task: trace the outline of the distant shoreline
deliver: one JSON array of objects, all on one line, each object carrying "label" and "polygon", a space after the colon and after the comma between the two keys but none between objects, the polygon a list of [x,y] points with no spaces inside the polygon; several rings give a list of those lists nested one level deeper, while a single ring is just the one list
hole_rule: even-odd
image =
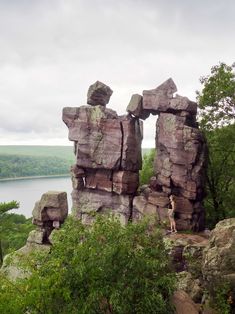
[{"label": "distant shoreline", "polygon": [[9,181],[23,180],[32,179],[50,178],[63,177],[70,177],[70,174],[62,174],[58,175],[50,175],[34,176],[20,177],[4,178],[0,179],[0,182]]}]

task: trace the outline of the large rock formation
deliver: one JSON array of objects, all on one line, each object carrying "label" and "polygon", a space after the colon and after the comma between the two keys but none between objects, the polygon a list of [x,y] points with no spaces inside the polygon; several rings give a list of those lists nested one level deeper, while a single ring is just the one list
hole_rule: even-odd
[{"label": "large rock formation", "polygon": [[197,104],[184,97],[177,95],[173,98],[173,93],[177,90],[172,78],[168,80],[155,89],[147,91],[143,91],[143,97],[139,107],[133,105],[133,97],[127,109],[132,115],[140,117],[146,116],[150,113],[158,116],[156,124],[156,150],[157,152],[154,165],[155,171],[155,175],[150,182],[150,188],[147,193],[143,193],[134,199],[134,210],[133,215],[134,219],[139,219],[143,213],[143,208],[147,208],[151,204],[151,212],[155,214],[160,221],[168,220],[165,209],[169,202],[169,195],[175,195],[176,205],[176,221],[178,230],[184,230],[189,229],[200,230],[204,228],[204,210],[201,203],[204,196],[203,177],[205,162],[205,154],[206,148],[205,141],[197,126],[196,120]]},{"label": "large rock formation", "polygon": [[89,88],[87,102],[93,106],[83,106],[76,108],[67,107],[63,109],[63,120],[68,127],[69,131],[69,139],[74,142],[74,150],[76,157],[76,164],[71,168],[73,185],[72,200],[73,198],[73,211],[75,216],[81,218],[85,223],[91,220],[94,212],[106,213],[111,210],[125,223],[132,217],[132,200],[138,187],[139,177],[139,172],[142,163],[141,154],[142,128],[142,122],[137,118],[130,115],[120,116],[114,111],[105,107],[112,92],[110,88],[101,82],[97,82]]},{"label": "large rock formation", "polygon": [[[72,195],[74,212],[76,216],[82,218],[86,221],[90,212],[105,212],[110,209],[119,214],[124,222],[130,219],[135,221],[147,214],[154,214],[159,222],[167,220],[166,208],[169,202],[169,195],[173,194],[176,198],[176,218],[177,228],[182,230],[189,229],[199,230],[204,228],[204,210],[201,204],[204,195],[203,190],[203,177],[205,158],[205,142],[197,126],[196,119],[197,105],[185,97],[172,95],[177,91],[175,84],[171,78],[153,90],[144,91],[142,96],[137,94],[133,95],[127,108],[128,115],[118,116],[116,112],[105,107],[112,92],[109,87],[98,81],[89,88],[87,102],[93,106],[83,106],[76,108],[67,107],[63,109],[63,119],[69,130],[69,139],[74,142],[74,150],[76,157],[76,165],[72,167],[73,191]],[[149,186],[143,193],[137,194],[138,182],[138,172],[141,168],[142,119],[146,119],[150,114],[158,115],[156,126],[156,144],[157,156],[154,163],[155,175],[151,180]]]}]

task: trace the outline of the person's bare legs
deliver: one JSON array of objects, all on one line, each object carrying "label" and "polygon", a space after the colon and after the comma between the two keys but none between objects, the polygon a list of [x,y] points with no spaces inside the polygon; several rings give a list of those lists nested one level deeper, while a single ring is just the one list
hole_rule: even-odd
[{"label": "person's bare legs", "polygon": [[173,231],[171,232],[177,232],[176,228],[176,224],[174,219],[173,218],[172,223]]}]

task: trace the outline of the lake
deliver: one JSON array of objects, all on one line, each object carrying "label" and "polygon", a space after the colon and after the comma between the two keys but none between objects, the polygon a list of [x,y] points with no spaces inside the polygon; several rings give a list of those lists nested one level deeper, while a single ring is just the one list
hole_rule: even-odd
[{"label": "lake", "polygon": [[72,183],[70,177],[48,177],[46,178],[34,178],[19,180],[0,181],[0,202],[6,202],[14,200],[20,202],[20,208],[12,210],[12,212],[25,215],[28,218],[32,216],[32,212],[34,205],[36,201],[40,200],[42,194],[48,191],[63,191],[67,192],[69,207],[70,209],[72,203],[70,195],[72,191]]}]

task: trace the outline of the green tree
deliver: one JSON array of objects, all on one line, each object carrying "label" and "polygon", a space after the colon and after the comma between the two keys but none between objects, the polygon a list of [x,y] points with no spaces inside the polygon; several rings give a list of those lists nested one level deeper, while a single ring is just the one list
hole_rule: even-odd
[{"label": "green tree", "polygon": [[118,220],[100,216],[92,226],[84,226],[78,221],[68,219],[63,228],[54,235],[52,249],[49,255],[39,262],[40,268],[32,268],[32,276],[13,285],[3,279],[0,285],[0,309],[8,313],[23,313],[27,311],[31,313],[44,313],[51,314],[55,313],[88,314],[101,313],[124,314],[157,313],[166,314],[173,313],[170,298],[174,290],[175,276],[170,267],[169,258],[164,246],[161,232],[144,222],[122,226]]},{"label": "green tree", "polygon": [[207,219],[208,223],[211,228],[219,221],[223,219],[235,216],[235,140],[235,123],[215,130],[206,132],[208,147],[209,147],[208,166],[206,177],[207,189],[207,197],[205,201],[205,205],[207,210]]},{"label": "green tree", "polygon": [[0,265],[2,264],[3,260],[3,256],[2,241],[5,231],[11,228],[12,224],[7,221],[8,215],[8,211],[11,211],[9,210],[17,208],[19,207],[19,203],[15,201],[10,201],[12,202],[4,203],[0,203]]},{"label": "green tree", "polygon": [[5,228],[5,229],[2,240],[2,245],[3,257],[7,254],[17,250],[23,246],[24,246],[30,231],[34,229],[35,225],[32,224],[32,220],[31,218],[27,219],[24,215],[21,215],[13,213],[7,213],[4,224],[5,226],[9,226],[9,228]]},{"label": "green tree", "polygon": [[140,185],[148,184],[151,177],[154,176],[154,160],[156,153],[156,149],[151,149],[149,152],[144,155],[143,160],[143,164],[142,169],[140,172]]},{"label": "green tree", "polygon": [[230,66],[223,63],[219,63],[219,65],[212,66],[210,75],[201,77],[200,81],[203,86],[201,93],[197,91],[197,98],[199,105],[200,111],[199,115],[200,117],[200,126],[204,129],[209,130],[229,124],[234,122],[235,112],[235,74],[233,70],[235,66],[235,64]]},{"label": "green tree", "polygon": [[229,66],[224,63],[212,67],[210,75],[202,77],[200,80],[203,86],[202,91],[197,93],[197,98],[200,110],[199,114],[200,126],[206,137],[208,146],[208,166],[206,178],[207,192],[207,196],[205,203],[207,214],[208,225],[212,228],[220,220],[234,215],[235,202],[234,191],[234,184],[235,176],[234,172],[235,162],[235,126],[234,122],[235,112],[235,75],[233,71],[234,65]]}]

